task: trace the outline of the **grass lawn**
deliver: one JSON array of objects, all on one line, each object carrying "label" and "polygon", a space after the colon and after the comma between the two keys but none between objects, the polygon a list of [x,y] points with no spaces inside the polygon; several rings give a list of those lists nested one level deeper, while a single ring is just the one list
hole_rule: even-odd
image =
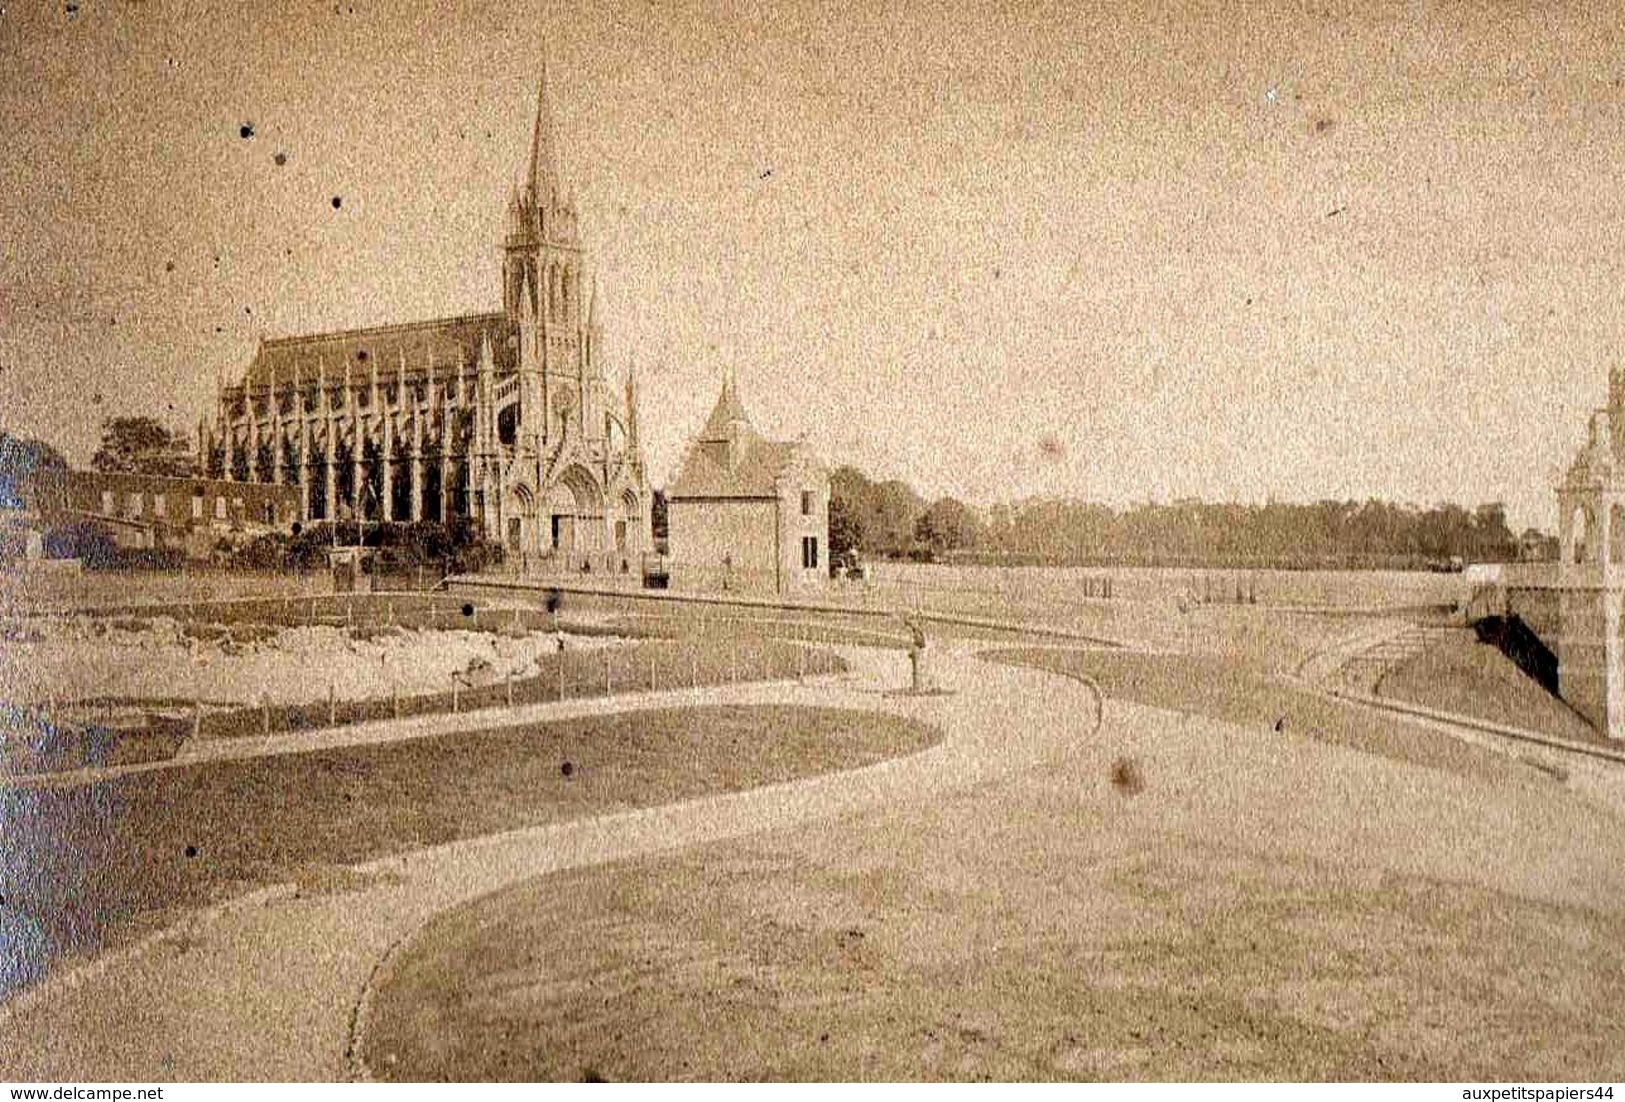
[{"label": "grass lawn", "polygon": [[[807,829],[776,831],[541,878],[446,911],[408,941],[379,985],[362,1054],[375,1075],[397,1081],[542,1080],[956,1080],[1615,1081],[1625,1069],[1610,1008],[1625,997],[1625,914],[1619,909],[1619,821],[1517,763],[1316,698],[1216,660],[1026,651],[1013,659],[1087,673],[1115,696],[1202,711],[1254,727],[1275,722],[1368,752],[1351,754],[1301,735],[1243,732],[1162,716],[1109,724],[1067,758],[969,791],[896,804]],[[1148,784],[1130,789],[1107,780],[1125,753],[1142,760]]]},{"label": "grass lawn", "polygon": [[924,748],[938,740],[937,731],[901,719],[829,709],[730,706],[669,709],[159,771],[68,789],[0,789],[0,945],[0,994],[33,979],[60,955],[94,950],[112,938],[160,923],[179,909],[201,906],[259,885],[331,875],[333,867],[481,834],[744,788],[871,762]]},{"label": "grass lawn", "polygon": [[1381,696],[1578,741],[1599,741],[1601,734],[1560,699],[1546,692],[1539,683],[1524,673],[1495,645],[1479,642],[1472,630],[1462,629],[1389,671],[1379,683],[1377,693]]},{"label": "grass lawn", "polygon": [[[1588,948],[1584,940],[1625,934],[1620,918],[1555,908],[1514,895],[1403,876],[1383,876],[1378,889],[1313,862],[1170,844],[1152,852],[1084,815],[1096,837],[1083,838],[1075,805],[1047,808],[1061,818],[986,816],[954,800],[901,840],[881,828],[814,857],[788,838],[771,836],[548,877],[446,912],[411,943],[377,997],[363,1054],[376,1075],[394,1081],[1287,1080],[1473,1081],[1573,1078],[1619,1066],[1602,1012],[1625,988],[1601,963],[1621,960],[1618,944]],[[953,825],[957,818],[999,842],[996,853]]]}]

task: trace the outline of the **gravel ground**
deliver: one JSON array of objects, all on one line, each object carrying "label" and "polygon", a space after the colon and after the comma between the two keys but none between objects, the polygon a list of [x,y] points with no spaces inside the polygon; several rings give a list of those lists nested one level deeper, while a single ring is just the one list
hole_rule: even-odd
[{"label": "gravel ground", "polygon": [[[263,694],[274,704],[299,704],[325,700],[330,685],[337,700],[386,699],[394,689],[403,695],[449,691],[451,672],[466,670],[471,662],[489,663],[498,678],[510,671],[520,678],[536,673],[537,655],[552,652],[556,637],[548,631],[523,635],[457,630],[370,629],[362,638],[342,627],[322,626],[276,628],[240,626],[212,639],[188,635],[176,621],[161,617],[128,625],[88,617],[26,620],[19,638],[0,648],[0,698],[20,703],[102,696],[202,700],[219,703],[258,704]],[[568,635],[565,643],[574,650],[622,643],[614,637]]]},{"label": "gravel ground", "polygon": [[[927,805],[908,804],[801,831],[774,833],[535,881],[441,915],[399,955],[377,998],[365,1053],[372,1069],[395,1079],[932,1079],[1617,1080],[1625,1070],[1611,1009],[1625,996],[1625,834],[1620,821],[1526,764],[1442,736],[1341,711],[1312,712],[1285,688],[1197,658],[1173,663],[1110,653],[1047,653],[1021,659],[1091,674],[1114,695],[1101,736],[1060,763]],[[1236,725],[1124,703],[1122,697],[1172,699],[1226,714]]]}]

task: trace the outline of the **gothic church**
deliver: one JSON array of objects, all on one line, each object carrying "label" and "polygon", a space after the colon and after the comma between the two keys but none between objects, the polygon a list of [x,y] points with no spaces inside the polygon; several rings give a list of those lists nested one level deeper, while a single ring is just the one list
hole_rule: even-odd
[{"label": "gothic church", "polygon": [[606,381],[601,360],[601,325],[573,201],[561,187],[544,69],[525,184],[510,193],[503,244],[503,304],[500,312],[262,341],[241,383],[221,387],[216,424],[199,426],[199,439],[205,473],[237,481],[297,485],[301,520],[445,521],[458,516],[472,518],[524,571],[638,573],[638,555],[648,548],[650,498],[638,435],[636,383],[629,377],[621,395]]}]

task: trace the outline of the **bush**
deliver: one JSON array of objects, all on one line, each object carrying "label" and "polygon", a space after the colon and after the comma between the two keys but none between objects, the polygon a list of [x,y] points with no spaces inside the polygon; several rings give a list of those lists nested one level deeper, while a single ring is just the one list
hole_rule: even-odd
[{"label": "bush", "polygon": [[78,520],[61,523],[46,533],[44,541],[46,556],[53,558],[77,558],[88,568],[106,568],[118,565],[120,556],[115,539],[107,528],[93,521]]},{"label": "bush", "polygon": [[288,569],[291,564],[291,538],[278,532],[259,536],[245,544],[235,545],[225,540],[216,547],[217,553],[233,568],[262,571]]},{"label": "bush", "polygon": [[[372,572],[411,571],[421,567],[445,568],[451,572],[476,572],[502,560],[500,547],[484,539],[468,518],[458,518],[447,524],[427,522],[364,525],[359,531],[363,546],[377,550],[369,568]],[[327,568],[329,551],[335,546],[335,525],[325,520],[303,526],[297,534],[269,533],[242,545],[222,545],[219,552],[230,566],[251,569],[289,569],[303,572]],[[354,545],[358,529],[351,521],[337,524],[337,545]]]}]

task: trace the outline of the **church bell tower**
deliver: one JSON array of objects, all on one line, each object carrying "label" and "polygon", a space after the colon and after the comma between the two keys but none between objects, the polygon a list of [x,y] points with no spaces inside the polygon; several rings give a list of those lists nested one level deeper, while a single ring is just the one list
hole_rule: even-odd
[{"label": "church bell tower", "polygon": [[562,185],[558,151],[553,131],[545,61],[539,89],[528,172],[524,184],[510,191],[504,239],[504,310],[517,325],[521,407],[517,442],[520,449],[538,455],[573,429],[580,432],[585,383],[595,375],[587,334],[584,259],[575,204]]}]

